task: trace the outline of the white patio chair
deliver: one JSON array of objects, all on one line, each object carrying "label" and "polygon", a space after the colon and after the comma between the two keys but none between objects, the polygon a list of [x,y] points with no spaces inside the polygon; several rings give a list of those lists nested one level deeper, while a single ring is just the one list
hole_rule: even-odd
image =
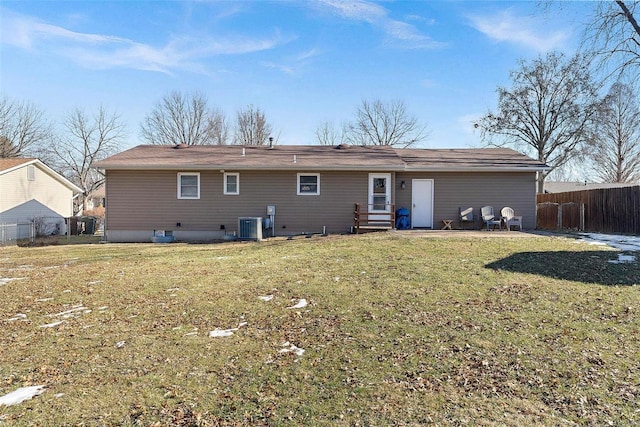
[{"label": "white patio chair", "polygon": [[501,226],[502,220],[495,217],[494,210],[492,206],[485,206],[481,208],[481,216],[486,226],[487,230],[491,230],[491,227],[495,228],[496,225],[502,230],[502,224]]},{"label": "white patio chair", "polygon": [[459,207],[459,215],[458,224],[460,229],[462,229],[465,222],[470,223],[471,223],[472,227],[470,228],[474,228],[474,222],[475,218],[474,216],[473,207],[469,207],[465,208]]},{"label": "white patio chair", "polygon": [[510,231],[510,226],[518,226],[520,231],[524,230],[523,229],[522,224],[522,216],[516,216],[514,210],[509,207],[504,207],[501,211],[502,222],[503,220],[508,231]]}]

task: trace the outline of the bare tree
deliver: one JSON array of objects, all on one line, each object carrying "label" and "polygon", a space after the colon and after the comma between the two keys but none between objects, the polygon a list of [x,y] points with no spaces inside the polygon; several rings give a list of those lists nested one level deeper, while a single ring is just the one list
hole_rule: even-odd
[{"label": "bare tree", "polygon": [[44,119],[44,112],[29,102],[19,102],[11,100],[5,96],[0,97],[0,158],[11,157],[17,157],[37,154],[40,147],[48,142],[51,136],[51,123]]},{"label": "bare tree", "polygon": [[252,105],[248,105],[245,109],[238,111],[236,116],[235,143],[243,145],[266,145],[273,133],[273,129],[266,119],[265,113],[258,108]]},{"label": "bare tree", "polygon": [[209,112],[207,127],[209,135],[209,140],[211,144],[220,145],[225,145],[229,140],[229,126],[225,114],[220,110],[214,109]]},{"label": "bare tree", "polygon": [[618,183],[631,182],[637,182],[640,177],[640,111],[636,97],[632,89],[627,85],[617,82],[611,88],[600,104],[596,118],[596,128],[595,137],[588,151],[588,155],[597,167],[595,172],[597,177],[604,182],[614,182]]},{"label": "bare tree", "polygon": [[125,126],[121,121],[120,116],[115,113],[109,113],[102,106],[94,116],[90,116],[80,109],[76,109],[70,113],[63,123],[68,134],[53,145],[52,150],[55,154],[59,171],[83,190],[83,194],[79,205],[83,206],[87,197],[104,183],[104,176],[93,167],[94,163],[107,157],[117,151],[124,136]]},{"label": "bare tree", "polygon": [[417,118],[408,114],[404,102],[400,101],[394,101],[387,103],[377,100],[371,102],[363,100],[356,112],[356,119],[348,125],[347,140],[354,145],[373,145],[407,147],[414,145],[423,140],[428,136],[426,125],[421,125]]},{"label": "bare tree", "polygon": [[591,79],[588,62],[582,56],[576,55],[568,60],[562,54],[551,52],[530,62],[520,61],[520,68],[510,72],[512,88],[498,87],[498,104],[497,111],[488,113],[475,123],[475,128],[480,128],[482,140],[490,145],[501,146],[511,146],[533,156],[550,167],[550,171],[538,174],[538,192],[543,191],[545,177],[553,170],[563,165],[576,155],[580,146],[588,137],[589,126],[595,112],[596,89]]},{"label": "bare tree", "polygon": [[345,142],[346,138],[346,125],[339,130],[335,127],[333,123],[326,121],[318,126],[315,130],[315,135],[317,140],[320,145],[328,145],[332,146],[339,145]]},{"label": "bare tree", "polygon": [[154,107],[150,114],[146,116],[141,126],[141,136],[148,144],[165,145],[172,145],[183,144],[190,145],[227,144],[228,131],[223,113],[219,110],[209,108],[207,99],[203,95],[196,93],[188,95],[175,91],[164,96]]},{"label": "bare tree", "polygon": [[584,48],[600,59],[600,65],[605,71],[605,76],[613,76],[617,79],[624,74],[631,73],[630,77],[636,79],[638,75],[638,66],[640,66],[640,26],[637,20],[638,1],[600,1],[597,5],[593,19],[586,29],[585,34]]}]

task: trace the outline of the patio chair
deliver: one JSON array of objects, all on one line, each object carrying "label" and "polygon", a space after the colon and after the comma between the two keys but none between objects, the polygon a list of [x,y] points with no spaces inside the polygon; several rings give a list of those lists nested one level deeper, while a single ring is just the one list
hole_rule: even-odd
[{"label": "patio chair", "polygon": [[522,224],[522,216],[516,216],[514,210],[509,207],[502,207],[501,213],[502,221],[504,222],[507,229],[509,232],[511,226],[518,226],[520,231],[523,231]]},{"label": "patio chair", "polygon": [[495,229],[496,225],[502,230],[502,220],[495,217],[494,210],[492,206],[485,206],[481,208],[481,216],[483,220],[487,230]]},{"label": "patio chair", "polygon": [[459,228],[463,229],[463,224],[467,222],[471,223],[472,227],[470,228],[474,228],[473,225],[475,221],[473,209],[473,207],[469,207],[465,208],[459,207],[459,221],[458,219]]}]

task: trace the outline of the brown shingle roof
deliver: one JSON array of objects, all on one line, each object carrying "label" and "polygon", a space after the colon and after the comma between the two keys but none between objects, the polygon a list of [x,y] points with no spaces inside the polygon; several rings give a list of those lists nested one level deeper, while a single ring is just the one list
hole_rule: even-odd
[{"label": "brown shingle roof", "polygon": [[36,159],[30,158],[0,158],[0,172],[3,171],[14,168],[15,167],[32,161]]},{"label": "brown shingle roof", "polygon": [[511,170],[526,170],[531,169],[536,170],[545,169],[547,165],[508,148],[479,148],[477,149],[397,149],[398,154],[406,163],[408,170],[419,170],[438,171],[442,170],[453,171],[471,171],[480,169]]},{"label": "brown shingle roof", "polygon": [[271,148],[263,146],[211,145],[177,147],[166,145],[141,145],[108,158],[98,163],[97,167],[107,169],[220,169],[228,168],[241,169],[316,169],[355,170],[359,169],[378,170],[403,170],[404,163],[391,147],[369,147],[351,146],[340,148],[329,146],[306,146],[278,145]]},{"label": "brown shingle roof", "polygon": [[225,169],[248,170],[254,169],[325,170],[362,170],[395,171],[414,170],[437,171],[488,170],[536,170],[545,169],[545,165],[510,149],[499,148],[481,149],[396,149],[386,146],[332,146],[310,145],[303,146],[279,145],[273,147],[261,146],[213,145],[197,146],[141,145],[98,162],[96,166],[102,169],[165,169],[200,170]]}]

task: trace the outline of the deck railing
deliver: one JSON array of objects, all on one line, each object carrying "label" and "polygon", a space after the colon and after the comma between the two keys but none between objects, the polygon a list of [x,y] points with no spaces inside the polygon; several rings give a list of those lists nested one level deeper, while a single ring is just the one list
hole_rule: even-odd
[{"label": "deck railing", "polygon": [[394,204],[386,204],[384,209],[389,209],[389,211],[384,211],[378,210],[372,211],[373,204],[366,205],[366,209],[362,211],[362,207],[360,203],[355,203],[354,220],[354,230],[356,234],[360,232],[360,230],[387,230],[395,228],[395,208]]}]

